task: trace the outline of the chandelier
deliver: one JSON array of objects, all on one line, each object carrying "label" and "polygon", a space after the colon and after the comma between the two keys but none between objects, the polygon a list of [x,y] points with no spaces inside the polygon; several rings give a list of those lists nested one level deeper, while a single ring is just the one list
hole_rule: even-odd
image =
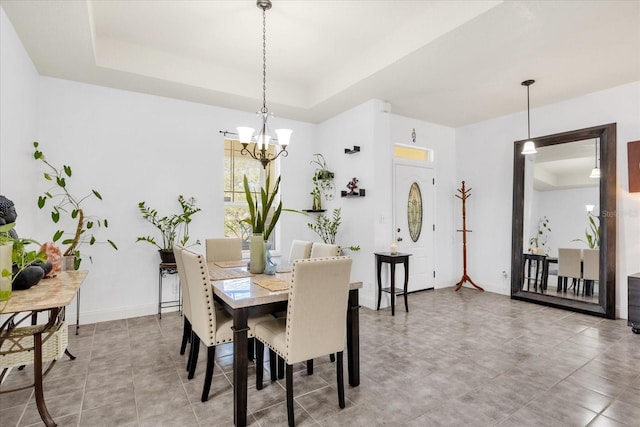
[{"label": "chandelier", "polygon": [[[263,17],[263,65],[262,88],[262,108],[256,113],[261,119],[261,125],[256,135],[254,136],[255,129],[250,127],[237,127],[237,133],[225,131],[219,131],[225,135],[230,134],[237,135],[243,147],[240,154],[251,156],[254,159],[260,161],[265,170],[270,162],[281,156],[284,157],[288,156],[287,147],[292,133],[292,129],[276,129],[275,131],[277,138],[272,138],[269,131],[268,120],[271,115],[266,105],[266,11],[272,8],[271,0],[257,0],[256,4],[258,8],[262,9]],[[275,154],[269,152],[269,144],[276,142],[280,147],[280,151],[276,150]],[[248,147],[251,142],[256,142],[251,150]]]}]

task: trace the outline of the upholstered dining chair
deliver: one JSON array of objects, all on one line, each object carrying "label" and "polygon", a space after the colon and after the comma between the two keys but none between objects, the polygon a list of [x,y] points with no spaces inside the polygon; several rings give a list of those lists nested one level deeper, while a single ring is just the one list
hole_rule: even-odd
[{"label": "upholstered dining chair", "polygon": [[[184,355],[187,343],[190,341],[192,327],[191,326],[191,308],[189,296],[189,290],[187,283],[182,256],[182,252],[185,248],[179,245],[174,245],[173,250],[181,288],[183,296],[182,306],[184,319],[182,340],[180,350],[180,355]],[[187,363],[187,372],[189,369],[189,363]],[[189,357],[187,361],[191,361]]]},{"label": "upholstered dining chair", "polygon": [[572,278],[572,288],[573,286],[576,293],[579,287],[582,275],[581,270],[582,249],[566,248],[558,248],[558,292],[562,291],[567,292],[567,284],[568,278]]},{"label": "upholstered dining chair", "polygon": [[308,241],[296,240],[292,240],[289,258],[289,263],[292,264],[295,260],[300,259],[307,259],[311,257],[312,242]]},{"label": "upholstered dining chair", "polygon": [[[207,346],[207,366],[201,400],[203,402],[207,401],[214,371],[215,349],[217,344],[229,343],[233,341],[233,332],[231,328],[233,324],[233,318],[222,310],[216,310],[206,261],[204,256],[185,248],[182,252],[182,258],[190,302],[192,332],[188,379],[192,379],[195,373],[196,363],[198,357],[200,340]],[[249,331],[249,337],[253,337],[253,333],[256,323],[264,320],[271,319],[271,316],[261,316],[259,317],[250,317],[248,321]]]},{"label": "upholstered dining chair", "polygon": [[583,261],[583,273],[582,275],[584,284],[583,285],[583,295],[593,295],[593,287],[595,282],[599,280],[599,249],[583,249],[582,253]]},{"label": "upholstered dining chair", "polygon": [[279,318],[260,322],[255,326],[256,348],[256,389],[262,389],[263,371],[264,345],[284,359],[286,363],[286,393],[288,420],[290,426],[294,426],[293,377],[293,364],[305,361],[328,354],[336,354],[336,365],[338,400],[340,408],[345,407],[343,368],[343,352],[346,334],[346,320],[351,267],[352,261],[350,257],[331,257],[329,258],[304,259],[294,261],[292,270],[286,318]]},{"label": "upholstered dining chair", "polygon": [[329,257],[334,257],[340,255],[340,248],[338,245],[313,242],[311,249],[310,258]]},{"label": "upholstered dining chair", "polygon": [[205,240],[206,248],[206,258],[207,262],[224,261],[233,261],[242,259],[242,239],[236,238],[225,237],[223,238],[210,238]]}]

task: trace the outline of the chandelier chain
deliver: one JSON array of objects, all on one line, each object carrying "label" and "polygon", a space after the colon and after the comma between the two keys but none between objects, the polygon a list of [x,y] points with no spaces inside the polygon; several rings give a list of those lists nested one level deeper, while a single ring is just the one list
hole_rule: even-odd
[{"label": "chandelier chain", "polygon": [[263,8],[263,64],[263,104],[261,112],[265,115],[268,111],[266,105],[266,10],[267,9]]}]

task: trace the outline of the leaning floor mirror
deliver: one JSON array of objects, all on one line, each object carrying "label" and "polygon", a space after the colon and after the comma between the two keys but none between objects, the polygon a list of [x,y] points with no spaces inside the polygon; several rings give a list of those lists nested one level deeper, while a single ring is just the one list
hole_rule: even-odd
[{"label": "leaning floor mirror", "polygon": [[599,126],[535,138],[536,154],[522,155],[524,141],[515,141],[514,156],[511,283],[512,298],[615,319],[616,199],[616,123]]}]

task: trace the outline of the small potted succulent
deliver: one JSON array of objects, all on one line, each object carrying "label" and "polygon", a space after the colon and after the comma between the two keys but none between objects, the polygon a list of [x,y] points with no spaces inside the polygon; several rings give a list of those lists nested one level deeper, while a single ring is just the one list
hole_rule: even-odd
[{"label": "small potted succulent", "polygon": [[[142,241],[150,243],[158,248],[162,263],[175,263],[173,248],[174,244],[178,243],[183,246],[187,246],[190,237],[188,230],[189,225],[192,220],[191,217],[202,209],[196,207],[196,200],[193,198],[185,199],[183,195],[179,195],[178,199],[182,212],[164,216],[160,216],[156,209],[149,208],[144,201],[138,203],[138,207],[143,219],[152,224],[160,233],[162,240],[157,240],[151,236],[142,236],[137,238],[136,242]],[[201,244],[197,240],[194,244]]]}]

